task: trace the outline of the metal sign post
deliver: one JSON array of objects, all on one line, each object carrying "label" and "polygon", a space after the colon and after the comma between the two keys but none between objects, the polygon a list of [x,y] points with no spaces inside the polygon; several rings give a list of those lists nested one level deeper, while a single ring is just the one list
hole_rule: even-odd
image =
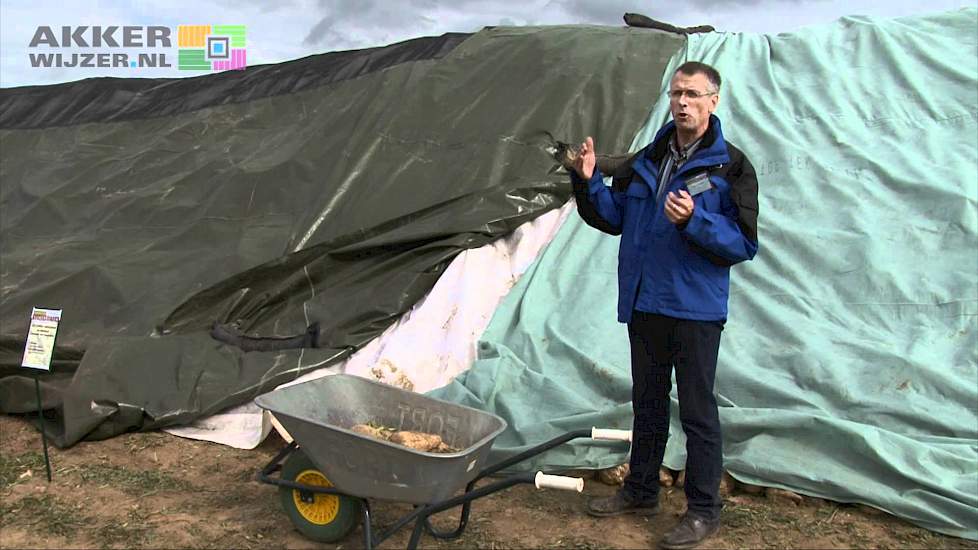
[{"label": "metal sign post", "polygon": [[46,470],[47,478],[50,483],[52,479],[50,461],[49,459],[48,450],[42,405],[39,380],[37,374],[34,375],[37,399],[39,420],[40,424],[40,428],[42,435],[43,448]]},{"label": "metal sign post", "polygon": [[[62,310],[39,308],[34,307],[32,311],[31,322],[22,362],[22,367],[46,371],[50,371],[50,363],[61,318]],[[35,372],[34,376],[38,410],[38,418],[41,430],[47,477],[48,481],[52,480],[51,469],[48,450],[39,379],[39,373]]]}]

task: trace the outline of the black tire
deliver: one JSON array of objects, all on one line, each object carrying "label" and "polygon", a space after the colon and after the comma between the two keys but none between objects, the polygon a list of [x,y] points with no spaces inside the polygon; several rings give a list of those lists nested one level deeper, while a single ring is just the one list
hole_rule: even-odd
[{"label": "black tire", "polygon": [[[301,491],[286,487],[279,487],[279,494],[283,507],[296,529],[305,537],[315,541],[329,543],[342,540],[354,529],[362,518],[362,504],[360,500],[349,496],[312,493],[314,502],[306,502],[302,500]],[[281,479],[309,485],[333,486],[325,476],[301,450],[296,450],[283,465]]]}]

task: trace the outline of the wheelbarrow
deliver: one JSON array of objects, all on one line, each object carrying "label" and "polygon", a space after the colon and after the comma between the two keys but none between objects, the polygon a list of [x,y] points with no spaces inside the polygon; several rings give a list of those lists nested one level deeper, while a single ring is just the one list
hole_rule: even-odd
[{"label": "wheelbarrow", "polygon": [[[411,522],[415,522],[408,548],[416,548],[424,532],[438,539],[452,540],[462,535],[468,523],[471,501],[519,484],[533,484],[538,488],[583,491],[583,479],[539,472],[511,474],[475,489],[476,482],[575,438],[586,438],[630,441],[630,430],[574,430],[505,460],[483,467],[495,438],[506,429],[507,423],[496,415],[350,375],[337,374],[277,390],[254,399],[257,405],[273,414],[294,439],[259,472],[259,481],[278,486],[282,505],[295,528],[307,538],[326,543],[342,540],[362,521],[365,548],[371,549]],[[438,453],[420,451],[352,431],[354,424],[372,424],[403,430],[436,434],[458,452]],[[371,522],[370,499],[411,503],[416,508],[376,537]],[[462,506],[457,529],[442,532],[432,526],[430,516],[458,506]]]}]

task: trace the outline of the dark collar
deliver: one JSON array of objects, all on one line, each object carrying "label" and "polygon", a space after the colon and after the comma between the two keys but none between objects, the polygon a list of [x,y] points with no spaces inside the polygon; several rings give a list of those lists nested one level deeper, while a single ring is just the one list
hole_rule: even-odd
[{"label": "dark collar", "polygon": [[680,159],[684,161],[692,154],[696,151],[701,144],[703,136],[684,146],[680,146],[678,143],[678,134],[674,133],[672,138],[667,141],[670,153],[674,159]]},{"label": "dark collar", "polygon": [[[660,132],[653,144],[647,149],[647,154],[651,160],[658,164],[668,153],[669,149],[669,143],[674,137],[676,131],[674,120],[665,126]],[[710,115],[710,123],[696,151],[702,151],[710,149],[716,141],[717,135],[715,122],[719,122],[714,115]]]}]

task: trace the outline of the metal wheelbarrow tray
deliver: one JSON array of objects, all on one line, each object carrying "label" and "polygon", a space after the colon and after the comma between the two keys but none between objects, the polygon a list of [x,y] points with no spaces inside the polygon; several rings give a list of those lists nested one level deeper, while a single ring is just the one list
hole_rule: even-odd
[{"label": "metal wheelbarrow tray", "polygon": [[[506,427],[506,421],[492,414],[350,375],[333,375],[289,387],[258,397],[255,401],[259,406],[272,412],[310,459],[339,490],[360,497],[423,504],[444,500],[461,489],[478,474],[489,453],[493,441]],[[463,450],[455,453],[435,453],[419,451],[351,431],[352,425],[368,423],[403,430],[438,434],[447,445]]]},{"label": "metal wheelbarrow tray", "polygon": [[[347,536],[361,521],[363,525],[364,547],[370,549],[413,521],[415,525],[407,548],[416,548],[423,533],[447,540],[460,537],[467,524],[473,500],[519,484],[533,484],[538,488],[583,491],[583,479],[542,473],[514,473],[475,488],[478,481],[575,438],[630,441],[630,430],[573,430],[492,465],[484,466],[494,439],[507,428],[506,422],[495,415],[354,376],[337,374],[274,391],[254,399],[261,408],[271,411],[294,439],[258,473],[258,481],[278,486],[283,506],[296,528],[306,537],[322,542],[336,542]],[[401,430],[438,434],[447,445],[462,450],[452,453],[423,452],[354,432],[351,428],[358,424],[373,424]],[[373,533],[369,499],[391,500],[415,504],[415,510],[397,521],[376,538]],[[459,526],[451,531],[439,531],[431,525],[431,515],[460,506]]]}]

